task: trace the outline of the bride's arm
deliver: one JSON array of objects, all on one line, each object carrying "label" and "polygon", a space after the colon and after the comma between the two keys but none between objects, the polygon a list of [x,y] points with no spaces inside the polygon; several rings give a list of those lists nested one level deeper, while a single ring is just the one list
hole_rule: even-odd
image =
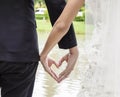
[{"label": "bride's arm", "polygon": [[85,0],[69,0],[67,4],[62,13],[54,25],[52,30],[48,38],[41,54],[41,58],[43,56],[47,56],[47,55],[50,51],[61,39],[67,32],[70,26],[72,21],[76,15],[82,5],[83,5],[84,1]]}]

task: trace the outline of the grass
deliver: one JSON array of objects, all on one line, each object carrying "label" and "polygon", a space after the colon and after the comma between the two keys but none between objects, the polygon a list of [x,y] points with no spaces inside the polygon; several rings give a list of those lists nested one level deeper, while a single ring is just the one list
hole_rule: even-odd
[{"label": "grass", "polygon": [[[50,22],[48,21],[36,19],[38,20],[36,20],[37,24],[37,32],[50,32],[52,28]],[[84,34],[85,32],[85,26],[84,22],[78,22],[74,21],[73,23],[74,25],[75,33],[78,34]]]},{"label": "grass", "polygon": [[78,22],[74,21],[73,23],[76,35],[77,34],[85,34],[85,23],[83,22]]}]

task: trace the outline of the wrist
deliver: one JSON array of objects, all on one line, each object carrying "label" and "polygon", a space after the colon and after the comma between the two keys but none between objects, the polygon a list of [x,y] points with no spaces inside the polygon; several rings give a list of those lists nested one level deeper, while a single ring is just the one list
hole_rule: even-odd
[{"label": "wrist", "polygon": [[73,47],[69,49],[70,54],[72,54],[79,55],[79,51],[77,46]]},{"label": "wrist", "polygon": [[45,59],[47,56],[47,54],[41,53],[40,55],[40,59]]}]

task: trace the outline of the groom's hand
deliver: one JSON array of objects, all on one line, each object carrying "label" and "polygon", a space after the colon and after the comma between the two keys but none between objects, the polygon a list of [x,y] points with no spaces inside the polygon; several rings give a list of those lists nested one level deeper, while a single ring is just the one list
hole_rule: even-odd
[{"label": "groom's hand", "polygon": [[47,56],[41,56],[40,59],[41,63],[43,66],[45,71],[53,78],[58,82],[58,78],[54,71],[50,68],[52,64],[57,65],[55,66],[59,65],[52,59]]},{"label": "groom's hand", "polygon": [[63,65],[62,64],[65,60],[67,62],[67,66],[65,70],[59,74],[59,77],[58,82],[60,82],[66,78],[67,78],[74,68],[74,67],[79,55],[79,51],[78,51],[77,47],[74,47],[70,49],[68,54],[67,54],[60,59],[59,64],[59,65]]}]

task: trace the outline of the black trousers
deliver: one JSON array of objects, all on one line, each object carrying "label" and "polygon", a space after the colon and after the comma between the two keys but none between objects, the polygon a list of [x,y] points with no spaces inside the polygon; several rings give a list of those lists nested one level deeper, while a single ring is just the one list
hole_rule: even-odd
[{"label": "black trousers", "polygon": [[1,97],[32,97],[33,88],[34,86],[35,76],[38,64],[38,62],[24,62],[26,63],[18,62],[20,63],[16,62],[0,62],[0,81],[1,93]]}]

